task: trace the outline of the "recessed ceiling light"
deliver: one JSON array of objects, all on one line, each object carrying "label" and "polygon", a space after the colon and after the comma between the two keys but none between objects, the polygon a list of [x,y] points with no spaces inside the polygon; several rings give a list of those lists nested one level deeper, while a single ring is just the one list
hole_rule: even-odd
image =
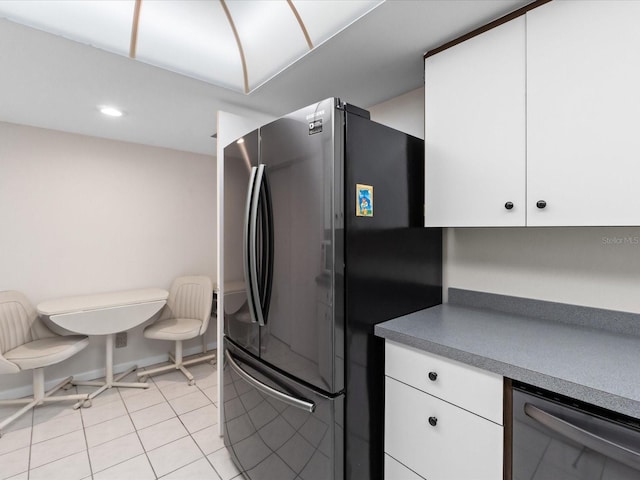
[{"label": "recessed ceiling light", "polygon": [[120,110],[114,107],[110,106],[99,106],[99,109],[102,114],[113,117],[119,117],[123,116],[123,112]]}]

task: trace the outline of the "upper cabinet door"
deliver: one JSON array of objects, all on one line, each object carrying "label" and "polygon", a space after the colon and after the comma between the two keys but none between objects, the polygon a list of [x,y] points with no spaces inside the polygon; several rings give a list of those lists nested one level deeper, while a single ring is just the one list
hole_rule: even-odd
[{"label": "upper cabinet door", "polygon": [[525,18],[520,17],[428,58],[425,62],[425,153],[426,160],[425,207],[425,226],[525,226]]},{"label": "upper cabinet door", "polygon": [[[637,47],[640,43],[640,1],[555,1],[527,12],[527,126],[528,226],[640,225],[640,196],[638,188],[640,173],[640,58]],[[535,205],[540,201],[547,203],[543,209]]]}]

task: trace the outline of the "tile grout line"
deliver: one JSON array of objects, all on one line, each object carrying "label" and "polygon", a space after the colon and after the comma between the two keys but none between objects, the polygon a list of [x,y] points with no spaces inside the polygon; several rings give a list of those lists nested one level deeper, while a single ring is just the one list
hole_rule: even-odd
[{"label": "tile grout line", "polygon": [[[89,448],[85,425],[84,421],[83,410],[84,407],[82,403],[79,408],[78,407],[81,421],[82,429],[85,442],[86,450],[85,450],[89,466],[90,474],[90,478],[93,479],[93,468],[89,452]],[[78,389],[75,385],[76,393],[78,393]],[[92,405],[90,408],[94,407]]]},{"label": "tile grout line", "polygon": [[[197,447],[201,452],[206,460],[209,461],[207,457],[202,450],[198,444],[193,438],[191,433],[180,417],[180,416],[162,391],[159,386],[157,386],[160,393],[162,395],[166,402],[175,414],[178,420],[185,429],[189,438],[194,442]],[[196,459],[196,460],[180,467],[162,476],[165,476],[201,459]],[[194,386],[210,401],[210,400],[202,390],[196,382],[194,382]],[[217,471],[213,465],[211,465],[217,475],[221,478]],[[156,479],[160,478],[156,476]],[[191,393],[184,395],[185,396]]]},{"label": "tile grout line", "polygon": [[[204,458],[209,464],[220,480],[224,479],[219,473],[211,461],[202,449],[198,443],[193,437],[193,433],[199,432],[200,430],[192,433],[187,429],[188,433],[192,440],[200,450],[203,454]],[[213,405],[218,408],[215,404],[206,394],[200,386],[199,386],[196,381],[196,385],[201,392],[211,403]],[[214,451],[210,455],[220,450],[220,449],[225,447],[224,446],[219,449]],[[217,369],[217,363],[216,365],[216,371]]]},{"label": "tile grout line", "polygon": [[[139,431],[132,417],[128,407],[121,393],[119,392],[122,398],[125,409],[134,428],[134,430],[142,448],[146,459],[156,480],[159,478],[153,465],[149,457],[147,450],[144,445],[140,436]],[[151,381],[164,398],[160,389],[151,376],[147,376],[147,382]],[[149,389],[145,389],[145,390],[139,394],[142,394]],[[144,366],[141,370],[145,371]]]},{"label": "tile grout line", "polygon": [[[143,452],[146,457],[146,451],[138,434],[138,431],[134,423],[130,413],[127,407],[121,392],[120,388],[115,387],[127,413],[123,415],[91,425],[89,428],[104,423],[115,420],[122,417],[127,416],[134,427],[134,431],[96,445],[95,444],[93,448],[103,445],[111,441],[116,440],[132,433],[135,433],[143,448]],[[114,464],[100,471],[94,473],[99,473],[126,462],[141,455],[138,455]],[[147,459],[151,467],[155,477],[158,478],[152,465],[147,456]],[[94,475],[93,468],[90,469],[92,473],[91,477],[92,479]],[[85,437],[86,439],[86,432]]]},{"label": "tile grout line", "polygon": [[[31,468],[31,453],[33,434],[33,423],[32,423],[31,442],[29,446],[30,450],[29,457],[29,461],[27,473],[27,478],[29,479],[31,475],[32,470],[38,469],[43,467],[49,464],[69,457],[77,454],[82,452],[74,452],[59,458],[55,459],[33,468]],[[74,430],[63,434],[55,436],[37,443],[43,443],[77,431],[78,430]],[[33,412],[32,422],[35,421],[35,408]],[[85,445],[86,443],[86,434],[84,434],[84,424],[83,426],[83,435],[85,435]],[[86,451],[88,458],[88,450],[84,450]],[[91,470],[91,463],[90,465],[90,472]],[[82,415],[81,417],[81,423],[82,421]],[[87,476],[83,478],[88,478]],[[90,464],[90,458],[89,461]]]},{"label": "tile grout line", "polygon": [[[122,390],[118,389],[118,394],[127,413],[124,415],[122,417],[127,416],[134,428],[134,432],[128,433],[107,441],[94,446],[95,447],[99,446],[127,435],[130,435],[131,433],[135,433],[143,449],[143,454],[138,455],[116,463],[96,473],[100,473],[101,472],[122,464],[144,454],[151,468],[153,473],[156,480],[159,478],[157,475],[149,458],[146,450],[138,432],[138,429],[135,425],[131,416],[131,413],[136,413],[134,412],[130,412],[122,395]],[[121,417],[115,417],[109,420],[105,420],[104,422],[100,422],[94,425],[99,425],[106,422],[114,420]],[[144,408],[137,411],[136,412],[144,410]],[[154,425],[151,425],[144,428],[147,428]],[[145,408],[149,408],[153,406],[151,406]],[[93,478],[93,471],[92,476]]]},{"label": "tile grout line", "polygon": [[[198,443],[193,437],[193,435],[186,426],[173,406],[162,391],[162,389],[157,385],[156,385],[161,395],[162,395],[166,402],[176,415],[176,417],[185,429],[187,432],[187,436],[193,441],[196,446],[200,451],[202,453],[203,457],[197,459],[172,471],[167,473],[163,477],[178,470],[198,461],[203,458],[207,461],[214,471],[220,480],[224,477],[220,475],[215,467],[204,452]],[[207,399],[211,404],[217,407],[213,401],[209,398],[200,386],[196,381],[194,385]],[[185,414],[197,410],[197,409],[182,413]],[[184,396],[191,394],[193,392],[183,395]],[[158,479],[157,475],[155,479]],[[217,451],[221,449],[215,450]]]},{"label": "tile grout line", "polygon": [[[183,436],[179,439],[190,437],[195,444],[202,453],[206,460],[206,456],[198,444],[193,438],[192,434],[182,420],[180,416],[162,390],[162,389],[155,381],[152,376],[147,378],[153,382],[161,396],[162,396],[165,402],[174,413],[176,418],[181,424],[184,428],[187,433],[184,438]],[[207,399],[211,403],[209,404],[214,404],[203,391],[201,387],[196,382],[194,385]],[[178,470],[183,467],[195,462],[201,459],[199,458],[170,472],[166,473],[163,477]],[[186,396],[191,394],[195,392],[191,392],[174,398],[172,400]],[[152,451],[172,443],[170,442],[159,446],[151,450]],[[203,407],[199,407],[182,414],[189,413]],[[144,428],[148,428],[152,426],[157,425],[162,422],[155,423]],[[134,427],[137,434],[138,430],[134,423]],[[147,451],[143,446],[144,451],[146,455]],[[161,478],[156,475],[156,479]],[[151,463],[150,459],[149,461],[150,465]],[[167,421],[166,419],[162,421]],[[154,473],[155,475],[155,468]]]},{"label": "tile grout line", "polygon": [[[218,477],[222,478],[213,464],[207,457],[203,450],[195,439],[193,434],[203,430],[201,429],[191,432],[182,420],[180,415],[171,403],[159,385],[154,379],[150,377],[151,381],[160,395],[186,430],[186,434],[183,438],[189,437],[203,455],[197,459],[182,466],[175,470],[166,473],[163,477],[178,470],[194,463],[204,457],[209,465],[211,466]],[[87,456],[90,472],[89,476],[83,477],[83,480],[88,479],[93,479],[95,474],[100,473],[92,471],[94,469],[89,452],[90,448],[88,444],[88,438],[86,429],[96,426],[124,417],[124,414],[120,416],[104,420],[87,427],[84,417],[82,407],[79,412],[80,418],[80,422],[83,433],[85,448],[84,452]],[[138,429],[133,421],[132,413],[126,403],[125,396],[120,388],[113,387],[117,389],[117,396],[118,400],[114,400],[114,402],[121,401],[125,409],[126,415],[133,426],[137,437],[143,448],[143,452],[151,468],[156,480],[159,478],[149,458],[148,453],[143,444]],[[27,478],[31,478],[32,468],[32,452],[34,433],[35,409],[30,412],[31,418],[31,430],[29,436],[29,454],[27,464],[27,470],[22,472],[27,474]],[[216,402],[209,398],[201,385],[196,384],[197,389],[174,398],[179,398],[183,396],[189,395],[198,391],[206,398],[207,404],[182,413],[184,415],[205,407],[208,405],[212,405],[217,408]],[[66,458],[81,452],[75,452],[37,467],[38,468],[53,462]],[[75,431],[73,431],[42,440],[43,442],[51,440]],[[125,462],[123,461],[110,466],[105,469],[111,468]],[[96,447],[108,442],[103,442],[92,447]],[[210,453],[214,453],[224,448],[222,447]],[[161,422],[155,424],[146,426],[146,428],[156,425]],[[144,408],[149,408],[155,406],[154,404]],[[132,460],[128,458],[126,461]],[[211,387],[208,384],[207,388]],[[215,364],[213,366],[215,371]],[[143,409],[135,411],[142,411]],[[161,445],[158,448],[165,445]],[[75,387],[77,392],[77,387]],[[108,401],[105,405],[109,403]]]},{"label": "tile grout line", "polygon": [[[223,476],[218,472],[216,468],[208,457],[204,452],[198,443],[193,437],[193,433],[196,433],[202,430],[192,433],[187,429],[193,441],[203,454],[205,459],[209,464],[218,476],[220,480],[223,480]],[[213,405],[218,409],[218,407],[215,402],[214,403],[197,383],[194,385],[196,385],[205,396],[211,403]],[[209,455],[212,455],[220,450],[226,446],[222,445],[224,446],[220,448]],[[216,359],[215,370],[217,375],[217,357]],[[238,477],[237,476],[230,479],[232,480]]]},{"label": "tile grout line", "polygon": [[29,480],[31,472],[31,459],[33,439],[34,430],[35,412],[35,408],[33,408],[30,413],[31,415],[31,427],[29,445],[29,453],[27,465],[27,480]]}]

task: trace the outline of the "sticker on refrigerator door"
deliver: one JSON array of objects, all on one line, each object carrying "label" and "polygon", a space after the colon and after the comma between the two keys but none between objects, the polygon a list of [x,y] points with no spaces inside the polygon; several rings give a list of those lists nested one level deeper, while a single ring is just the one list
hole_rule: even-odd
[{"label": "sticker on refrigerator door", "polygon": [[356,216],[363,217],[373,217],[373,186],[360,184],[356,184]]},{"label": "sticker on refrigerator door", "polygon": [[318,133],[322,132],[322,118],[318,118],[320,119],[310,120],[308,124],[309,126],[309,135],[317,134]]}]

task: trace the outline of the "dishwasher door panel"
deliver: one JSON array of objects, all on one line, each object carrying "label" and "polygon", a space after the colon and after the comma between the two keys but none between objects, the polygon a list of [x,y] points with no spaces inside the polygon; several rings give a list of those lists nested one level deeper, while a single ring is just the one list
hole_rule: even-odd
[{"label": "dishwasher door panel", "polygon": [[513,447],[512,476],[513,480],[567,479],[574,480],[640,480],[640,431],[635,424],[626,425],[618,419],[608,418],[578,408],[577,401],[569,405],[513,388]]}]

